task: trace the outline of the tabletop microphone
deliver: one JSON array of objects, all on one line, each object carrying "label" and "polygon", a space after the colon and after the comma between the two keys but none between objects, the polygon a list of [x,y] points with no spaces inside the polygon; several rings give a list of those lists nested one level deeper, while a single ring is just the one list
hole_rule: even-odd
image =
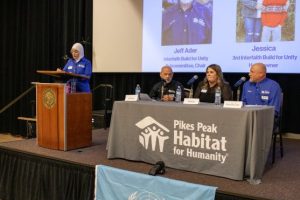
[{"label": "tabletop microphone", "polygon": [[197,74],[196,76],[195,74],[187,83],[187,85],[192,85],[198,78]]},{"label": "tabletop microphone", "polygon": [[241,77],[234,85],[235,88],[239,87],[242,83],[246,81],[246,77]]},{"label": "tabletop microphone", "polygon": [[166,82],[166,80],[162,79],[161,80],[162,84],[161,85],[161,101],[163,99],[164,93]]},{"label": "tabletop microphone", "polygon": [[164,174],[165,172],[165,163],[162,161],[158,161],[150,170],[148,174],[154,176],[158,174]]}]

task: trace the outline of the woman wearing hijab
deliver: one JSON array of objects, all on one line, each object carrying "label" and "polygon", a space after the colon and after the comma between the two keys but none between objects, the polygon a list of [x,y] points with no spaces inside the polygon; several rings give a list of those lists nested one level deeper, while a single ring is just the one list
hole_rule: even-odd
[{"label": "woman wearing hijab", "polygon": [[88,79],[84,78],[76,78],[69,81],[75,81],[76,85],[76,92],[90,92],[90,89],[89,82],[92,72],[92,67],[91,63],[88,59],[84,57],[84,50],[83,46],[79,43],[75,43],[72,47],[71,50],[72,58],[69,59],[63,69],[63,71],[86,76],[89,77]]},{"label": "woman wearing hijab", "polygon": [[195,92],[194,98],[199,98],[201,102],[206,102],[213,103],[215,100],[215,92],[216,88],[220,88],[221,90],[221,101],[224,102],[224,100],[232,100],[232,91],[230,87],[229,83],[224,80],[222,71],[220,66],[216,64],[211,64],[213,65],[209,65],[206,69],[206,75],[203,81],[200,82]]}]

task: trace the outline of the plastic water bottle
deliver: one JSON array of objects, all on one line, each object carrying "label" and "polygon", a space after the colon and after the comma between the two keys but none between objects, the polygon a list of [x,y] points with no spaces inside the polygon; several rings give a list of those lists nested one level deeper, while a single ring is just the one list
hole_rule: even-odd
[{"label": "plastic water bottle", "polygon": [[181,98],[182,94],[180,93],[182,93],[181,88],[179,85],[176,90],[176,94],[175,101],[177,102],[181,102]]},{"label": "plastic water bottle", "polygon": [[66,93],[70,93],[71,91],[71,87],[69,82],[67,82],[65,88]]},{"label": "plastic water bottle", "polygon": [[76,93],[76,80],[71,80],[71,93]]},{"label": "plastic water bottle", "polygon": [[140,97],[141,88],[139,84],[137,84],[135,90],[135,95],[139,95],[138,96],[139,99]]},{"label": "plastic water bottle", "polygon": [[217,87],[215,90],[215,105],[221,105],[221,91],[220,87]]}]

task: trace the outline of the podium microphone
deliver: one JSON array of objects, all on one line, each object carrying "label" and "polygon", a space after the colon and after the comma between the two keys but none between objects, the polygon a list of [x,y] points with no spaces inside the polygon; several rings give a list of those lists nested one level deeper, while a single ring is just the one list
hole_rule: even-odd
[{"label": "podium microphone", "polygon": [[238,88],[242,83],[246,81],[246,77],[241,77],[234,85],[235,88]]},{"label": "podium microphone", "polygon": [[198,78],[197,74],[196,76],[195,74],[187,83],[187,85],[192,85]]},{"label": "podium microphone", "polygon": [[158,174],[164,174],[165,172],[165,165],[163,161],[158,161],[150,170],[148,173],[150,175],[154,176]]},{"label": "podium microphone", "polygon": [[62,59],[65,61],[67,61],[69,58],[67,54],[66,54],[62,56]]}]

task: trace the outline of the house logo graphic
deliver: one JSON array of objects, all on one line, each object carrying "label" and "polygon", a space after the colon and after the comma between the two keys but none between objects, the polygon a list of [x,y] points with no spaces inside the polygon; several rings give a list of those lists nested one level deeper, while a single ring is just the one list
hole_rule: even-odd
[{"label": "house logo graphic", "polygon": [[137,127],[141,129],[141,133],[139,136],[139,141],[146,150],[149,148],[150,142],[151,144],[151,151],[155,151],[158,145],[158,147],[160,152],[163,152],[164,144],[167,139],[169,139],[169,136],[166,136],[165,133],[169,133],[171,131],[151,117],[149,116],[148,116],[143,119],[135,124]]}]

